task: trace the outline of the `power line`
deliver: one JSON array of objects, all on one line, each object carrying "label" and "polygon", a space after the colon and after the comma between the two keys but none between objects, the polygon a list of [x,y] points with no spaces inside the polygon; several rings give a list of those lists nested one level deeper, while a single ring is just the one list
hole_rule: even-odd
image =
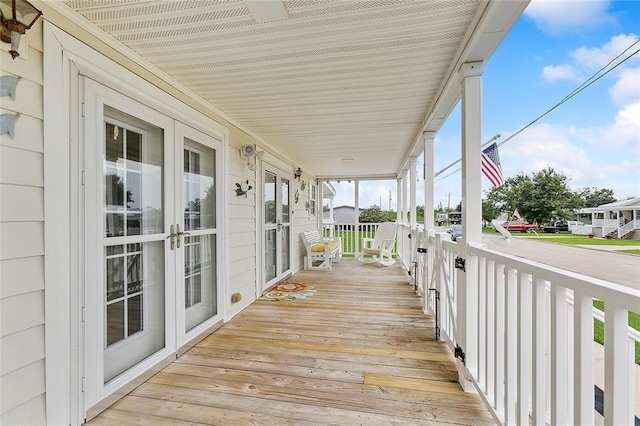
[{"label": "power line", "polygon": [[[640,39],[638,39],[619,54],[581,84],[549,109],[532,121],[496,145],[499,147],[503,145],[530,127],[541,119],[585,89],[618,67],[635,55],[640,52],[640,49],[635,51],[609,69],[604,72],[603,71],[630,49],[637,44],[640,43]],[[461,161],[461,159],[457,160],[435,174],[434,178],[444,171]],[[438,182],[456,173],[462,169],[457,167],[457,169],[435,181]],[[482,145],[482,147],[486,146],[495,139],[495,137]]]}]

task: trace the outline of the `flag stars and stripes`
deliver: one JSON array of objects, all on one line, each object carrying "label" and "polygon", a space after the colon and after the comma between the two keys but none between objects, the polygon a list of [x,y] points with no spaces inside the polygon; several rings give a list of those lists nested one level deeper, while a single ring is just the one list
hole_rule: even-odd
[{"label": "flag stars and stripes", "polygon": [[481,160],[481,170],[490,181],[494,187],[498,187],[504,184],[504,179],[502,173],[497,144],[495,142],[482,151]]}]

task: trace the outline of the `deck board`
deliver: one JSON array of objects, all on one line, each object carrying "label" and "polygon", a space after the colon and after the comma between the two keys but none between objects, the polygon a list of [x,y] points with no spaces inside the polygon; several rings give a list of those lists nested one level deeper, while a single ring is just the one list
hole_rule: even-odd
[{"label": "deck board", "polygon": [[420,298],[414,295],[404,270],[398,266],[365,265],[353,260],[343,260],[330,271],[301,271],[289,280],[316,286],[316,295],[291,301],[257,301],[161,371],[90,422],[97,425],[191,424],[256,425],[378,425],[495,424],[478,395],[464,393],[458,383],[454,358],[445,343],[433,341],[434,324],[432,319],[422,313]]}]

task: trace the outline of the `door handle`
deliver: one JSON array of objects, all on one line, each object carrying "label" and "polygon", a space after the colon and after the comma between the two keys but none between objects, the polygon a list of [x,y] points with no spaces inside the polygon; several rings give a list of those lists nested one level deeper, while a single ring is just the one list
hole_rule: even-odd
[{"label": "door handle", "polygon": [[175,235],[176,235],[177,239],[177,248],[180,248],[181,244],[181,237],[186,235],[187,236],[192,235],[188,232],[181,232],[180,229],[180,225],[178,224],[175,226],[177,227],[177,231]]},{"label": "door handle", "polygon": [[174,237],[177,235],[174,232],[174,225],[171,225],[170,228],[170,233],[166,238],[166,239],[170,239],[170,249],[173,250],[174,250],[175,246],[175,241]]}]

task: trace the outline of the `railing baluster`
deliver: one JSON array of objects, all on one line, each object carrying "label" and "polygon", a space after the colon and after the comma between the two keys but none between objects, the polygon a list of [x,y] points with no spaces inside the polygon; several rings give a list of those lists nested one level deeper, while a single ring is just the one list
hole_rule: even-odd
[{"label": "railing baluster", "polygon": [[486,259],[480,258],[478,261],[478,299],[477,303],[478,317],[478,335],[477,340],[478,344],[477,371],[478,381],[484,391],[486,392],[486,370],[485,366],[486,352],[486,280]]},{"label": "railing baluster", "polygon": [[505,303],[505,346],[504,350],[505,356],[504,362],[505,386],[504,398],[505,402],[505,424],[514,424],[516,420],[517,372],[517,304],[517,288],[518,284],[517,277],[517,272],[514,268],[507,267],[504,305]]},{"label": "railing baluster", "polygon": [[530,381],[531,383],[530,370],[531,361],[530,356],[531,350],[530,345],[531,309],[531,294],[530,275],[522,271],[518,271],[518,326],[518,348],[517,385],[517,416],[516,420],[518,425],[529,425]]},{"label": "railing baluster", "polygon": [[533,281],[532,308],[532,324],[533,328],[532,351],[533,358],[532,367],[532,424],[542,426],[546,425],[546,421],[547,359],[547,342],[548,338],[547,327],[547,319],[548,315],[547,300],[546,281],[536,277]]},{"label": "railing baluster", "polygon": [[593,299],[585,295],[578,291],[574,291],[574,404],[574,424],[593,424],[594,420],[594,391],[593,362]]},{"label": "railing baluster", "polygon": [[486,326],[487,334],[485,365],[486,371],[486,378],[487,382],[485,387],[488,399],[495,404],[495,390],[494,386],[495,372],[494,366],[495,358],[495,281],[496,274],[495,269],[495,264],[493,260],[487,260],[486,267],[487,274],[486,285],[486,314],[487,322]]},{"label": "railing baluster", "polygon": [[567,289],[555,283],[551,283],[551,424],[558,425],[562,425],[567,424],[568,420],[567,412],[569,399],[568,396],[568,368],[569,368],[567,356],[568,334],[567,330],[568,314]]},{"label": "railing baluster", "polygon": [[504,337],[505,325],[505,268],[504,264],[497,264],[495,272],[495,314],[495,360],[494,367],[495,377],[494,381],[495,387],[495,408],[498,413],[504,413],[504,349],[505,341]]},{"label": "railing baluster", "polygon": [[606,425],[624,425],[633,424],[633,420],[629,398],[632,378],[628,372],[630,364],[629,338],[627,329],[628,311],[617,306],[613,303],[605,303],[605,378],[604,401],[604,416]]}]

